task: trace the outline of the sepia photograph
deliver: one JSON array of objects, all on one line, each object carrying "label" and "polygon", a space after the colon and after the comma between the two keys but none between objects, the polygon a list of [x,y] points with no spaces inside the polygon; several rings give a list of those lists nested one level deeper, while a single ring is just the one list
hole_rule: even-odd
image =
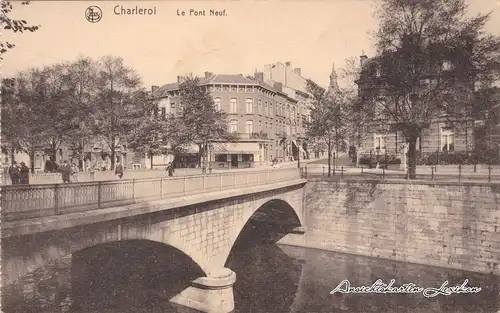
[{"label": "sepia photograph", "polygon": [[1,132],[0,181],[0,313],[470,313],[500,313],[500,1],[496,0],[158,0],[148,1],[134,0],[1,0],[0,68]]}]

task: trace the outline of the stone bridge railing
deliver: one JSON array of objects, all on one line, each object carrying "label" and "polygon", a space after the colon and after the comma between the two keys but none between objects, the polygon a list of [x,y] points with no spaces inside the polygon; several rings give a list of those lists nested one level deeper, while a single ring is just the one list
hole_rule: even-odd
[{"label": "stone bridge railing", "polygon": [[301,178],[300,169],[293,168],[265,170],[256,171],[226,172],[213,174],[176,177],[164,177],[144,179],[137,179],[59,184],[19,185],[3,186],[1,192],[2,221],[9,221],[79,212],[135,203],[145,201],[172,198],[231,189],[283,182]]}]

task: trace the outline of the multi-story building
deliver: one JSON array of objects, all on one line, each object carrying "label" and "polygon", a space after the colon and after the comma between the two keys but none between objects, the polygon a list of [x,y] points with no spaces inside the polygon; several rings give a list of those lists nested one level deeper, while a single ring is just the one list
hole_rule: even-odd
[{"label": "multi-story building", "polygon": [[[297,138],[305,137],[306,131],[306,123],[310,121],[310,110],[309,108],[312,102],[312,96],[308,93],[306,88],[307,84],[307,79],[302,76],[300,68],[292,68],[290,61],[283,63],[279,62],[271,64],[264,65],[264,81],[270,85],[281,84],[283,92],[297,101],[297,108],[294,114],[295,124],[295,133]],[[299,150],[303,156],[307,156],[308,149],[307,142],[303,141],[299,144],[295,139],[290,142],[291,146],[290,149],[294,158],[298,157]]]},{"label": "multi-story building", "polygon": [[[382,155],[389,154],[402,155],[406,140],[401,132],[395,130],[395,128],[385,116],[378,115],[383,109],[369,96],[374,89],[384,89],[384,78],[381,72],[382,66],[377,58],[368,59],[367,55],[361,55],[360,60],[361,70],[359,78],[356,82],[360,101],[369,105],[362,106],[367,113],[372,115],[372,121],[360,127],[357,135],[352,138],[357,149],[361,154]],[[461,127],[453,127],[447,123],[445,119],[436,118],[430,121],[429,126],[423,130],[417,141],[417,150],[422,154],[438,153],[471,152],[474,146],[473,134],[474,124],[473,117],[459,121]],[[428,74],[422,77],[421,82],[422,86],[431,85],[437,82],[438,72],[441,73],[456,65],[453,60],[442,64],[432,64]],[[456,84],[464,84],[472,97],[474,93],[474,83],[470,81],[460,81]]]},{"label": "multi-story building", "polygon": [[[209,154],[209,161],[213,163],[215,168],[228,167],[233,168],[250,167],[267,164],[274,159],[287,159],[291,154],[287,145],[291,138],[296,135],[295,117],[297,112],[297,101],[284,93],[280,84],[272,86],[265,83],[262,72],[257,72],[254,77],[246,77],[242,75],[224,75],[206,72],[199,84],[208,88],[217,109],[226,112],[228,116],[228,131],[239,134],[239,140],[232,142],[219,142],[213,143]],[[158,88],[154,87],[153,97],[159,99],[159,108],[162,114],[173,114],[181,117],[182,111],[179,92],[182,77],[178,77],[177,82],[164,85]],[[197,147],[193,146],[187,148],[188,152],[175,159],[177,167],[191,167],[197,164]]]}]

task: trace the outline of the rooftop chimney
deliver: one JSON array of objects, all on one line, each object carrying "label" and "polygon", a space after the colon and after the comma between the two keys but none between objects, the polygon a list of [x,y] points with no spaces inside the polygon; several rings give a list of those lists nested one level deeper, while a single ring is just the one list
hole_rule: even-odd
[{"label": "rooftop chimney", "polygon": [[280,92],[282,92],[283,87],[282,83],[278,82],[274,82],[273,87],[275,89]]},{"label": "rooftop chimney", "polygon": [[183,80],[181,76],[177,76],[177,83],[182,83],[182,79]]},{"label": "rooftop chimney", "polygon": [[152,94],[153,93],[160,87],[156,85],[152,85],[151,90]]},{"label": "rooftop chimney", "polygon": [[206,79],[211,77],[212,75],[213,77],[213,73],[206,71],[205,73],[205,77]]},{"label": "rooftop chimney", "polygon": [[295,68],[293,71],[295,74],[300,75],[301,75],[301,68]]},{"label": "rooftop chimney", "polygon": [[264,82],[264,73],[262,72],[255,72],[255,80],[262,83]]}]

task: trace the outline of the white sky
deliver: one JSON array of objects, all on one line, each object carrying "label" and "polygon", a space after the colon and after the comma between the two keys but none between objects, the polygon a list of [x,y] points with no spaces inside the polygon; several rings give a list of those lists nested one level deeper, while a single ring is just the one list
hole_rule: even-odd
[{"label": "white sky", "polygon": [[[374,50],[368,34],[376,29],[376,22],[373,18],[373,0],[289,0],[253,1],[248,0],[232,1],[168,1],[34,1],[28,6],[22,6],[19,1],[14,2],[14,16],[42,26],[38,32],[18,35],[6,31],[2,39],[15,43],[17,47],[5,55],[1,71],[4,77],[25,69],[63,61],[75,60],[80,54],[96,58],[108,54],[120,56],[141,75],[146,86],[163,84],[175,81],[177,76],[189,73],[200,75],[205,71],[230,74],[253,74],[256,68],[262,70],[264,64],[291,61],[293,67],[302,67],[302,75],[323,85],[327,85],[333,61],[337,68],[343,67],[346,58],[359,56],[363,49],[369,57]],[[500,36],[500,0],[469,0],[471,13],[494,11],[487,29]],[[156,7],[157,16],[118,16],[113,14],[113,8],[117,5],[132,8],[136,6],[147,8]],[[203,17],[177,16],[177,9],[188,11],[192,9],[226,9],[227,17]],[[102,21],[92,24],[85,19],[85,9],[91,5],[98,5],[103,11]]]}]

